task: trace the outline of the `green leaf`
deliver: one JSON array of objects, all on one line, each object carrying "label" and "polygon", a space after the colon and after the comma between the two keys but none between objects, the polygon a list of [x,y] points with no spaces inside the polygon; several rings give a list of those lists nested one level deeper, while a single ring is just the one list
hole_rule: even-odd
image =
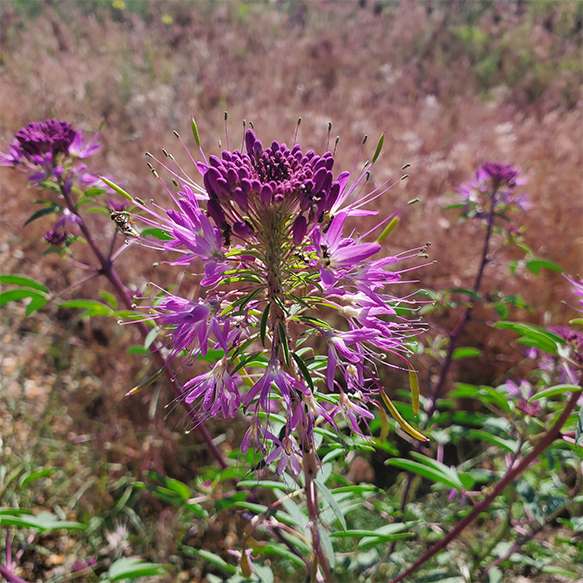
[{"label": "green leaf", "polygon": [[314,482],[325,498],[329,504],[339,521],[344,531],[347,527],[345,518],[343,513],[334,496],[326,486],[319,480],[315,479]]},{"label": "green leaf", "polygon": [[518,341],[523,344],[534,347],[552,354],[557,354],[557,347],[564,344],[563,339],[543,328],[532,325],[519,322],[509,322],[506,321],[493,324],[493,327],[514,331],[522,336]]},{"label": "green leaf", "polygon": [[567,392],[575,392],[581,390],[581,387],[577,385],[564,384],[560,384],[541,390],[536,394],[529,398],[529,401],[535,401],[540,399],[549,397],[553,396]]},{"label": "green leaf", "polygon": [[196,554],[202,558],[223,569],[232,574],[234,574],[238,571],[236,567],[227,563],[219,556],[211,552],[204,550],[200,549],[190,548]]},{"label": "green leaf", "polygon": [[331,568],[334,568],[335,564],[335,556],[333,546],[329,534],[322,526],[318,525],[318,529],[320,536],[321,543]]},{"label": "green leaf", "polygon": [[550,261],[546,260],[535,259],[526,263],[526,268],[536,275],[539,275],[540,269],[543,268],[553,271],[561,273],[563,272],[563,269],[556,264]]},{"label": "green leaf", "polygon": [[411,454],[418,462],[422,463],[447,476],[453,481],[459,481],[459,477],[456,469],[448,466],[441,462],[419,453],[415,452],[411,452]]},{"label": "green leaf", "polygon": [[39,210],[29,217],[29,219],[24,223],[24,227],[25,226],[39,218],[40,218],[46,215],[55,213],[60,212],[63,210],[61,206],[57,205],[53,205],[53,206],[45,208]]},{"label": "green leaf", "polygon": [[85,196],[89,197],[98,196],[105,194],[107,192],[104,188],[93,187],[88,189],[84,192]]},{"label": "green leaf", "polygon": [[309,521],[309,518],[301,511],[299,507],[288,495],[281,491],[274,490],[274,493],[281,502],[281,504],[295,525],[303,529],[305,528]]},{"label": "green leaf", "polygon": [[281,544],[275,543],[263,545],[249,545],[253,550],[254,554],[261,554],[263,555],[274,554],[285,558],[299,566],[305,568],[305,563],[300,557]]},{"label": "green leaf", "polygon": [[77,522],[60,520],[56,515],[48,512],[40,512],[37,516],[31,515],[18,515],[14,510],[12,515],[4,514],[0,513],[0,525],[9,525],[27,528],[31,528],[42,532],[61,528],[69,530],[82,530],[86,528],[86,525]]},{"label": "green leaf", "polygon": [[156,339],[159,332],[158,328],[154,327],[148,333],[144,341],[144,348],[149,349],[152,344]]},{"label": "green leaf", "polygon": [[55,470],[51,469],[45,469],[34,472],[24,473],[19,480],[21,488],[43,477],[51,474]]},{"label": "green leaf", "polygon": [[260,327],[260,338],[263,346],[265,347],[266,335],[267,326],[271,305],[268,301],[266,306],[262,315]]},{"label": "green leaf", "polygon": [[480,294],[472,289],[459,287],[453,287],[455,288],[450,288],[445,291],[449,292],[451,294],[458,293],[465,294],[469,295],[472,299],[477,301],[482,299]]},{"label": "green leaf", "polygon": [[0,283],[16,285],[23,287],[27,287],[35,289],[45,293],[49,293],[48,288],[43,284],[33,279],[24,276],[12,275],[0,275]]},{"label": "green leaf", "polygon": [[578,446],[583,444],[583,405],[580,409],[578,418],[576,426],[575,445]]},{"label": "green leaf", "polygon": [[518,440],[509,440],[495,435],[486,431],[478,430],[470,430],[467,437],[483,440],[494,445],[495,445],[512,453],[517,453],[520,446]]},{"label": "green leaf", "polygon": [[126,350],[126,354],[134,354],[145,355],[150,354],[150,351],[143,346],[141,345],[135,345],[130,347]]},{"label": "green leaf", "polygon": [[58,306],[61,308],[76,308],[85,309],[86,311],[79,316],[82,318],[93,316],[111,316],[116,315],[116,312],[106,305],[96,300],[89,300],[77,299],[63,302]]},{"label": "green leaf", "polygon": [[308,369],[306,365],[302,359],[295,352],[291,352],[291,356],[292,356],[304,378],[308,384],[312,392],[314,392],[314,387],[312,379]]},{"label": "green leaf", "polygon": [[117,298],[112,294],[111,293],[104,290],[100,290],[99,293],[111,307],[114,310],[116,310],[118,305]]},{"label": "green leaf", "polygon": [[244,488],[256,488],[276,489],[283,490],[287,487],[283,483],[278,481],[262,480],[242,480],[237,482],[237,486]]},{"label": "green leaf", "polygon": [[132,558],[123,558],[114,562],[110,567],[108,571],[108,577],[110,581],[118,581],[126,579],[136,579],[140,577],[150,577],[163,575],[168,567],[165,565],[145,562],[140,559]]},{"label": "green leaf", "polygon": [[141,231],[141,237],[144,238],[151,236],[157,239],[162,240],[172,240],[173,238],[168,232],[159,228],[151,227],[145,229]]},{"label": "green leaf", "polygon": [[39,309],[48,302],[48,298],[40,292],[32,290],[20,289],[8,291],[0,294],[0,307],[11,301],[17,301],[26,298],[31,298],[26,311],[26,316]]},{"label": "green leaf", "polygon": [[388,465],[394,466],[417,474],[430,480],[444,484],[450,488],[454,488],[458,490],[462,490],[462,485],[459,479],[455,480],[450,475],[431,467],[426,464],[400,458],[395,459],[390,459],[385,463]]},{"label": "green leaf", "polygon": [[285,362],[289,367],[290,363],[290,354],[287,337],[283,324],[279,321],[278,328],[278,335],[281,347],[282,347]]},{"label": "green leaf", "polygon": [[455,349],[452,356],[453,360],[458,360],[466,358],[478,357],[482,355],[482,351],[476,348],[472,347],[461,347]]}]

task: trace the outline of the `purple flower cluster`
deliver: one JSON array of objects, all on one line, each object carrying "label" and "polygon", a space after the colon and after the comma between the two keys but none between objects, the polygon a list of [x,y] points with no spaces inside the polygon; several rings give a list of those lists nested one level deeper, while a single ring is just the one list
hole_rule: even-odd
[{"label": "purple flower cluster", "polygon": [[[265,460],[278,461],[279,472],[288,467],[296,474],[303,440],[309,439],[315,423],[322,421],[337,425],[341,418],[352,431],[362,433],[362,423],[373,417],[366,403],[377,402],[382,386],[382,367],[411,369],[407,359],[410,339],[421,330],[420,324],[402,315],[415,309],[414,302],[387,294],[386,286],[400,281],[400,273],[393,269],[398,261],[419,255],[420,248],[397,256],[374,258],[382,244],[346,229],[349,216],[374,215],[377,211],[362,210],[362,205],[385,193],[392,184],[385,184],[363,198],[357,195],[367,177],[368,165],[351,180],[349,171],[333,176],[334,158],[330,151],[320,156],[311,151],[304,154],[298,143],[291,148],[274,141],[266,150],[251,129],[244,136],[245,150],[226,151],[196,164],[205,187],[200,187],[175,164],[163,165],[179,186],[176,194],[162,182],[177,206],[171,209],[132,200],[143,212],[139,219],[165,233],[164,239],[139,239],[140,244],[178,255],[171,262],[200,272],[203,293],[197,302],[166,293],[151,307],[153,318],[171,330],[173,346],[169,356],[189,355],[188,363],[212,348],[223,354],[209,370],[184,383],[184,400],[195,405],[201,419],[207,416],[233,417],[242,406],[251,417],[251,424],[241,448],[244,453],[252,442],[267,450]],[[276,435],[269,422],[284,410],[284,427]],[[335,311],[335,316],[322,317],[322,308]],[[244,377],[250,389],[243,393]],[[328,358],[318,355],[323,346]]]},{"label": "purple flower cluster", "polygon": [[[99,178],[87,172],[86,163],[78,163],[79,159],[88,158],[100,148],[97,134],[88,143],[84,142],[83,132],[77,130],[68,122],[55,119],[48,119],[44,122],[32,122],[17,131],[7,153],[0,152],[0,165],[10,166],[29,173],[29,181],[34,184],[41,185],[51,182],[53,186],[52,190],[60,190],[70,196],[74,185],[84,190],[101,184]],[[62,247],[69,239],[64,227],[67,223],[76,226],[82,223],[79,215],[63,205],[61,201],[53,207],[63,213],[50,230],[44,236],[45,241],[53,247]]]},{"label": "purple flower cluster", "polygon": [[98,183],[98,178],[87,173],[87,166],[82,163],[74,165],[72,160],[87,158],[96,152],[100,147],[97,134],[85,145],[83,133],[77,130],[68,122],[55,119],[48,119],[43,122],[32,122],[19,130],[6,153],[0,153],[0,165],[16,167],[32,173],[28,179],[35,184],[48,179],[63,180],[70,189],[74,179],[78,179],[84,186],[89,187]]},{"label": "purple flower cluster", "polygon": [[508,208],[514,207],[527,211],[531,206],[525,194],[516,195],[515,191],[517,187],[524,185],[526,181],[517,169],[510,165],[493,162],[487,162],[480,167],[472,178],[461,185],[459,189],[460,196],[468,208],[468,210],[472,208],[477,209],[477,216],[486,216],[488,207],[492,204],[497,212],[503,212]]}]

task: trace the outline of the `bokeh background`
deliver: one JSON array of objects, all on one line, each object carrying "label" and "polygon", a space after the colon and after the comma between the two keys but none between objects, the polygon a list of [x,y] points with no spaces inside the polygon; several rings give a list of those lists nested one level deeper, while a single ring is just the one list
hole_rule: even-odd
[{"label": "bokeh background", "polygon": [[[104,148],[91,162],[94,171],[108,175],[132,194],[145,199],[162,196],[161,188],[146,167],[144,153],[169,149],[186,167],[189,161],[172,134],[175,129],[194,147],[189,116],[195,115],[206,154],[219,152],[218,140],[225,141],[224,111],[228,111],[228,136],[233,144],[242,139],[242,120],[252,120],[263,143],[292,141],[298,117],[303,117],[298,139],[305,149],[324,150],[330,121],[333,139],[339,135],[336,170],[351,168],[365,134],[369,137],[360,160],[370,159],[380,133],[386,132],[384,147],[370,180],[372,189],[409,164],[409,179],[396,185],[377,205],[386,215],[416,196],[421,202],[407,208],[390,242],[396,252],[430,243],[430,265],[414,275],[421,286],[436,289],[470,284],[476,268],[480,237],[479,225],[458,225],[455,214],[441,211],[460,184],[485,160],[512,164],[524,171],[532,209],[514,217],[525,229],[525,241],[538,257],[556,262],[571,276],[583,273],[582,3],[567,0],[497,1],[277,0],[273,1],[3,0],[0,4],[0,136],[5,144],[27,122],[55,116],[90,134],[99,130]],[[24,306],[9,303],[2,312],[1,459],[6,468],[18,463],[52,466],[61,472],[58,492],[51,477],[32,503],[47,508],[69,493],[78,493],[80,502],[70,516],[112,513],[126,478],[150,469],[186,482],[213,461],[194,433],[186,436],[178,413],[165,418],[168,396],[160,386],[131,400],[122,395],[149,371],[147,361],[124,352],[138,341],[134,331],[103,319],[79,320],[78,312],[48,307],[32,318],[24,319]],[[22,226],[35,209],[24,175],[1,168],[0,248],[3,273],[19,273],[43,281],[55,292],[75,283],[79,270],[53,256],[43,256],[42,234],[51,227],[48,219]],[[523,268],[511,279],[503,262],[489,270],[485,287],[522,295],[533,311],[515,314],[539,323],[563,324],[569,316],[565,281],[559,274],[545,270],[538,278]],[[144,556],[163,561],[173,554],[179,517],[146,497],[135,507],[149,534],[139,545]],[[461,344],[495,347],[502,355],[485,357],[459,373],[467,382],[490,382],[514,363],[511,349],[475,324]],[[86,543],[49,537],[43,544],[51,552],[26,555],[29,575],[45,581],[72,553],[87,554]],[[151,280],[168,286],[177,275],[170,270],[151,268],[154,257],[129,248],[118,268],[124,281],[138,287]],[[187,531],[193,545],[210,538],[219,541],[238,530],[235,517],[204,532]],[[223,436],[223,448],[235,444],[242,428],[210,423],[210,431]],[[113,227],[106,217],[94,216],[100,244],[108,245]],[[435,325],[450,326],[456,317],[446,311],[435,317]],[[71,292],[70,297],[97,297],[94,285]],[[197,566],[183,580],[197,580],[204,572]],[[378,480],[372,460],[367,479]]]}]

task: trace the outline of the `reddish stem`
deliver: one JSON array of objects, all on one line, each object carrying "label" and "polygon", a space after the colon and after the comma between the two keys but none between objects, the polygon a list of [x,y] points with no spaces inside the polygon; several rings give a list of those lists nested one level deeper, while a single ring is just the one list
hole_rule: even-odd
[{"label": "reddish stem", "polygon": [[453,540],[472,522],[502,493],[506,486],[524,472],[533,461],[552,444],[559,434],[562,427],[575,407],[581,394],[581,390],[573,393],[563,412],[553,426],[538,443],[529,454],[525,456],[519,464],[510,468],[506,474],[496,485],[488,496],[475,506],[471,513],[464,518],[441,540],[432,547],[419,559],[405,571],[388,583],[397,583],[403,580],[414,572],[436,554],[443,549]]},{"label": "reddish stem", "polygon": [[[74,213],[80,220],[79,227],[87,243],[90,247],[101,267],[99,273],[103,274],[109,281],[126,308],[131,310],[133,305],[132,297],[114,269],[112,261],[104,256],[95,242],[89,230],[79,215],[62,179],[59,180],[60,189],[70,212]],[[185,408],[190,419],[195,425],[200,435],[211,451],[221,467],[226,470],[228,465],[221,451],[215,444],[212,438],[204,426],[197,418],[194,410],[187,405],[182,398],[180,401]],[[157,343],[153,342],[150,346],[150,352],[159,368],[163,368],[166,379],[178,397],[182,396],[182,389],[177,383],[165,359],[160,352]],[[149,332],[149,328],[142,322],[135,323],[141,335],[145,339]]]}]

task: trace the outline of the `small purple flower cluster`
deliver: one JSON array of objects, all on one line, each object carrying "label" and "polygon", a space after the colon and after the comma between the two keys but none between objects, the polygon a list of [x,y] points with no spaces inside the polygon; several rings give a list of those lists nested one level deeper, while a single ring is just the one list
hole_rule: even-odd
[{"label": "small purple flower cluster", "polygon": [[[77,130],[68,122],[55,119],[48,119],[43,122],[32,122],[18,131],[6,153],[0,152],[0,165],[14,167],[29,173],[29,180],[32,184],[40,185],[48,181],[54,181],[60,184],[69,195],[75,183],[86,189],[102,184],[99,178],[87,172],[87,166],[83,163],[77,163],[78,159],[90,158],[100,147],[97,134],[88,143],[84,143],[83,133]],[[51,247],[61,247],[67,242],[68,236],[63,227],[67,224],[78,225],[81,219],[67,208],[62,208],[63,215],[43,237]]]},{"label": "small purple flower cluster", "polygon": [[492,162],[487,162],[480,167],[472,178],[461,185],[459,189],[460,195],[468,210],[472,209],[476,211],[476,216],[483,217],[487,216],[487,210],[491,205],[496,212],[503,212],[509,208],[515,207],[522,210],[529,210],[531,206],[526,195],[515,195],[516,187],[526,184],[526,180],[517,169],[510,165]]},{"label": "small purple flower cluster", "polygon": [[[164,231],[164,239],[137,239],[142,245],[179,255],[171,263],[189,268],[201,267],[202,296],[195,302],[162,291],[149,316],[171,329],[173,346],[169,356],[189,355],[188,362],[206,354],[210,347],[223,353],[210,370],[185,382],[183,399],[196,405],[200,419],[210,416],[234,417],[242,405],[252,422],[241,448],[244,453],[252,442],[266,449],[267,463],[279,459],[278,472],[288,467],[298,473],[301,442],[310,438],[315,423],[326,421],[336,426],[340,416],[354,432],[361,433],[363,420],[374,418],[365,405],[377,401],[382,388],[382,366],[412,370],[407,358],[412,337],[422,331],[419,321],[405,317],[416,309],[415,302],[388,294],[385,287],[402,279],[394,267],[398,261],[419,256],[419,248],[395,256],[373,258],[381,249],[380,240],[369,242],[364,239],[394,217],[383,220],[369,234],[344,233],[349,216],[375,215],[378,211],[362,210],[362,206],[385,193],[393,185],[388,182],[362,198],[358,194],[367,178],[369,164],[350,181],[349,171],[333,176],[334,156],[328,151],[320,157],[312,151],[304,153],[297,143],[291,148],[274,141],[266,150],[250,129],[244,136],[245,150],[226,151],[196,164],[205,188],[189,178],[168,153],[171,164],[158,163],[171,173],[179,191],[175,193],[162,182],[177,208],[167,209],[132,198],[132,202],[143,211],[139,218],[150,227]],[[277,403],[281,400],[286,422],[277,436],[271,429],[270,417],[282,408]],[[322,309],[336,311],[336,316],[323,318]],[[321,346],[327,349],[327,359],[318,354]],[[245,378],[250,389],[241,393]],[[387,355],[395,355],[397,363],[387,359]]]}]

